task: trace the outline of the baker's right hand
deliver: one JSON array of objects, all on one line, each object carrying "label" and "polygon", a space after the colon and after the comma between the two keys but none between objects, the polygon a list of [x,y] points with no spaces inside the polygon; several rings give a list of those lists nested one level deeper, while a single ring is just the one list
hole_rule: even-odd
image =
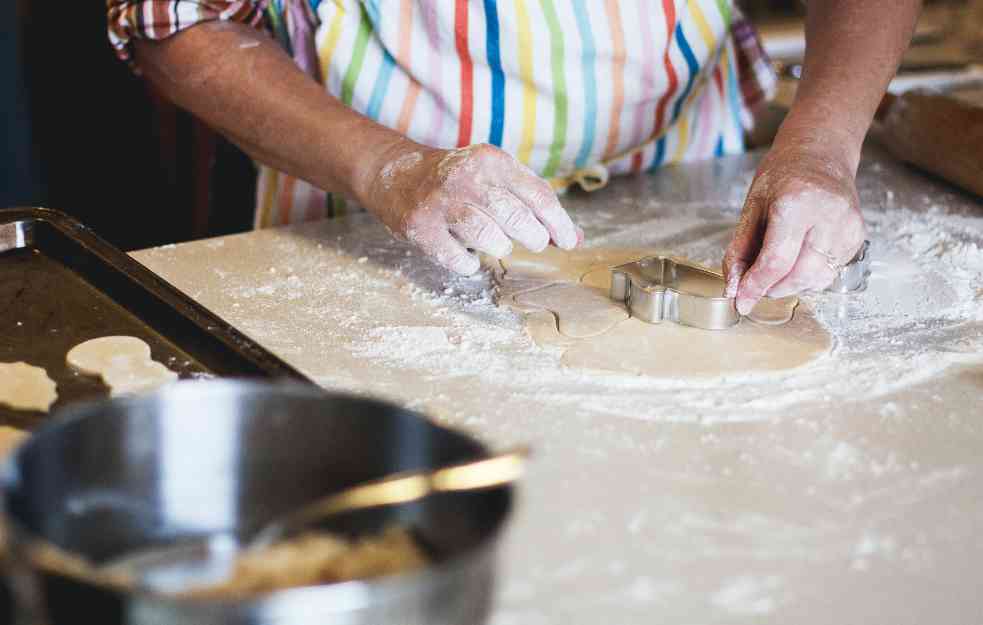
[{"label": "baker's right hand", "polygon": [[438,150],[407,142],[390,152],[380,165],[366,207],[377,216],[396,237],[413,243],[442,266],[462,275],[473,275],[481,266],[475,250],[501,258],[511,253],[514,240],[533,252],[543,251],[552,241],[561,249],[574,249],[583,237],[563,208],[550,185],[507,153],[491,145],[481,144],[455,150]]}]

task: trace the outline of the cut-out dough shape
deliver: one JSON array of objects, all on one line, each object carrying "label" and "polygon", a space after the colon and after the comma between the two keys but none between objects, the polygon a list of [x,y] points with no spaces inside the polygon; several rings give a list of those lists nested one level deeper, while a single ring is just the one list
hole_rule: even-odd
[{"label": "cut-out dough shape", "polygon": [[778,299],[762,298],[754,307],[748,317],[753,322],[760,325],[784,325],[790,322],[794,317],[795,311],[799,304],[798,298],[793,296]]},{"label": "cut-out dough shape", "polygon": [[[528,262],[519,251],[503,261],[504,273],[499,276],[502,282],[524,280],[552,281],[553,285],[517,294],[512,292],[499,300],[501,305],[516,307],[525,312],[526,329],[537,345],[563,349],[562,362],[572,368],[610,371],[667,378],[703,378],[786,371],[806,365],[828,353],[832,347],[832,337],[807,309],[793,315],[799,300],[793,297],[780,300],[764,300],[756,310],[757,323],[742,323],[728,330],[717,332],[685,327],[674,323],[649,324],[627,317],[626,313],[608,329],[597,333],[599,313],[594,310],[606,296],[610,281],[610,267],[654,253],[650,250],[594,250],[570,253],[554,250],[539,256],[535,262]],[[542,310],[529,313],[530,307],[556,312],[556,321]],[[618,303],[607,300],[608,304],[616,307]],[[787,325],[768,325],[781,322]]]},{"label": "cut-out dough shape", "polygon": [[530,312],[542,310],[539,306],[522,304],[517,300],[522,296],[533,291],[549,287],[559,283],[552,281],[540,279],[510,279],[500,276],[497,285],[497,299],[500,305],[507,306],[518,312]]},{"label": "cut-out dough shape", "polygon": [[526,331],[536,344],[545,348],[555,347],[560,348],[566,348],[576,343],[578,339],[569,338],[559,333],[557,325],[557,318],[552,312],[541,310],[536,310],[523,315]]},{"label": "cut-out dough shape", "polygon": [[608,263],[612,266],[637,259],[651,252],[643,249],[598,250],[590,249],[581,249],[565,251],[555,247],[549,247],[541,253],[534,253],[517,249],[508,257],[501,259],[488,258],[497,287],[497,300],[499,304],[521,313],[540,311],[542,307],[519,303],[516,298],[525,293],[553,285],[568,283],[578,283],[586,272],[600,264]]},{"label": "cut-out dough shape", "polygon": [[82,373],[93,376],[99,376],[113,364],[114,360],[129,360],[146,361],[151,360],[151,350],[148,344],[140,339],[130,336],[109,336],[90,340],[76,346],[69,351],[66,357],[67,363],[72,367]]},{"label": "cut-out dough shape", "polygon": [[135,337],[123,336],[113,336],[94,339],[78,345],[68,352],[66,359],[69,365],[87,375],[98,376],[110,387],[111,395],[115,396],[147,392],[174,381],[178,378],[177,374],[161,364],[152,360],[150,347],[143,341]]},{"label": "cut-out dough shape", "polygon": [[116,359],[111,366],[102,372],[102,378],[111,389],[112,395],[135,394],[153,390],[177,379],[178,375],[160,363],[150,360]]},{"label": "cut-out dough shape", "polygon": [[518,304],[550,311],[556,315],[558,332],[568,338],[586,338],[607,332],[620,322],[628,318],[628,314],[624,307],[612,301],[606,293],[577,284],[557,284],[547,287],[523,293],[514,298]]},{"label": "cut-out dough shape", "polygon": [[23,362],[14,363],[0,363],[0,403],[16,410],[48,412],[51,405],[57,400],[56,384],[47,374],[45,369],[27,364]]}]

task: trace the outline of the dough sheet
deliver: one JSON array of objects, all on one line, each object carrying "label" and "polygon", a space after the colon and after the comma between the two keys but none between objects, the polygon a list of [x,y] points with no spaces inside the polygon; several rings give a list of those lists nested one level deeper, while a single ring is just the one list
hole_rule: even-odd
[{"label": "dough sheet", "polygon": [[[499,303],[523,314],[528,334],[541,346],[563,348],[562,363],[571,368],[611,371],[666,378],[703,378],[789,370],[806,365],[828,353],[832,347],[832,337],[796,297],[761,301],[750,316],[731,329],[714,331],[686,327],[670,322],[651,324],[630,318],[624,305],[609,299],[610,268],[655,253],[651,250],[577,250],[571,253],[551,248],[540,255],[519,250],[501,261],[495,272]],[[709,285],[683,285],[703,294]]]}]

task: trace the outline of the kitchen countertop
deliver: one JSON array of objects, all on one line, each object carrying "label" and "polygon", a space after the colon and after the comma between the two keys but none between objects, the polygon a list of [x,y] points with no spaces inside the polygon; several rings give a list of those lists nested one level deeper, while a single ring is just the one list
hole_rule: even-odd
[{"label": "kitchen countertop", "polygon": [[[871,233],[875,273],[864,295],[805,298],[837,340],[833,354],[805,370],[785,374],[689,383],[562,369],[558,352],[535,347],[514,314],[494,307],[488,274],[472,279],[451,278],[404,245],[391,242],[383,228],[365,215],[141,251],[133,256],[327,388],[380,396],[425,412],[441,423],[468,430],[497,448],[528,441],[536,452],[505,547],[494,625],[596,623],[969,623],[983,620],[979,578],[983,554],[983,325],[983,205],[867,151],[858,180]],[[655,175],[619,180],[594,195],[570,194],[563,200],[595,246],[654,245],[705,262],[719,262],[759,156],[752,154],[708,163],[668,168]]]}]

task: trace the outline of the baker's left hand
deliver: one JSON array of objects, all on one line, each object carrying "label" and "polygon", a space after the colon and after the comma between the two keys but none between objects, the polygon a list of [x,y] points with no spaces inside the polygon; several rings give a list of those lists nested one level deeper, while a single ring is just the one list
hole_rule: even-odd
[{"label": "baker's left hand", "polygon": [[749,191],[735,235],[726,252],[723,265],[727,297],[737,297],[737,309],[742,314],[748,314],[761,297],[783,297],[809,290],[823,290],[837,278],[840,268],[852,259],[864,241],[865,231],[855,183],[856,157],[846,155],[826,138],[817,140],[786,135],[764,158]]}]

